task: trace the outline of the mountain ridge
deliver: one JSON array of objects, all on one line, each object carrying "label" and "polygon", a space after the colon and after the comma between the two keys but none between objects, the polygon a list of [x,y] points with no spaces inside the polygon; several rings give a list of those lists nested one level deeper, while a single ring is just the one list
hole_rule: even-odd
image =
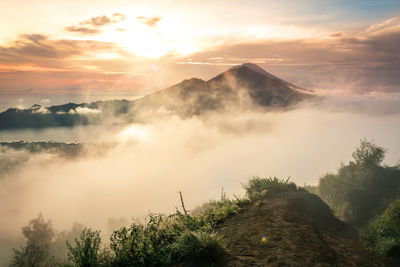
[{"label": "mountain ridge", "polygon": [[52,106],[45,108],[36,104],[29,109],[23,110],[12,108],[0,113],[0,129],[25,128],[38,128],[82,125],[103,123],[113,117],[117,117],[128,122],[143,118],[143,114],[151,114],[163,112],[177,115],[182,118],[207,115],[213,112],[220,112],[230,110],[266,110],[291,107],[300,102],[314,97],[313,92],[299,87],[283,80],[267,72],[257,65],[250,63],[244,63],[227,70],[206,81],[198,78],[186,79],[179,83],[132,101],[124,100],[112,100],[78,104],[74,103]]}]

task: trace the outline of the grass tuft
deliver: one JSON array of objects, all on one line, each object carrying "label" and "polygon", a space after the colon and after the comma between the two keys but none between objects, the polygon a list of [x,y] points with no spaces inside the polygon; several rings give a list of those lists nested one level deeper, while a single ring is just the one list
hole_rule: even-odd
[{"label": "grass tuft", "polygon": [[225,247],[222,238],[214,232],[198,231],[185,231],[179,238],[176,243],[174,247],[174,252],[179,262],[184,262],[189,261],[193,263],[201,264],[210,263],[215,263],[220,262],[225,254]]},{"label": "grass tuft", "polygon": [[290,182],[290,177],[286,180],[275,177],[264,178],[258,177],[251,177],[247,184],[242,184],[242,185],[246,192],[246,196],[252,201],[258,200],[275,194],[280,193],[287,191],[293,191],[297,189],[296,185],[292,182]]}]

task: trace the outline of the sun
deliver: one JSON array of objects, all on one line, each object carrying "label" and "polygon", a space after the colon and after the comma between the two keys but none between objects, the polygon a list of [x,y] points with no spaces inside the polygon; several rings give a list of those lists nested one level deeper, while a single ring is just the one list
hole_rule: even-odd
[{"label": "sun", "polygon": [[120,33],[116,33],[116,43],[124,49],[129,52],[135,55],[140,57],[144,57],[153,59],[161,57],[174,50],[173,42],[161,35],[138,27],[134,30]]},{"label": "sun", "polygon": [[[97,37],[97,40],[101,41],[114,43],[124,51],[138,57],[142,57],[152,59],[156,59],[164,56],[168,54],[181,55],[186,55],[199,50],[199,48],[194,41],[185,38],[186,34],[184,32],[183,28],[178,25],[173,21],[161,20],[154,26],[150,26],[140,23],[134,19],[130,19],[117,24],[110,28],[105,30],[101,35]],[[102,54],[100,57],[110,56],[110,54],[106,55]]]}]

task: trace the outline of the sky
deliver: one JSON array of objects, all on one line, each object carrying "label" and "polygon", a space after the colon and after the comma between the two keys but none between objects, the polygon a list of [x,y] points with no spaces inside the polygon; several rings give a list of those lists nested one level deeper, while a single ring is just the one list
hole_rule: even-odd
[{"label": "sky", "polygon": [[186,78],[198,77],[207,80],[232,66],[246,62],[253,62],[275,75],[303,87],[311,89],[342,93],[383,94],[400,92],[400,2],[387,0],[377,1],[335,1],[243,0],[197,1],[193,0],[145,1],[126,0],[101,1],[19,0],[1,0],[0,6],[0,95],[3,101],[0,105],[22,106],[31,100],[47,105],[69,100],[113,98],[136,98],[177,83]]}]

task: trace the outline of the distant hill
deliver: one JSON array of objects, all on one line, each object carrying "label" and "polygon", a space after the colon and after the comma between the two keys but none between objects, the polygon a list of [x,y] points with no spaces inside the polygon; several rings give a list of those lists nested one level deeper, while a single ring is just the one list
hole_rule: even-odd
[{"label": "distant hill", "polygon": [[45,152],[47,153],[58,154],[65,157],[75,157],[81,155],[84,151],[84,145],[80,143],[71,143],[49,142],[29,142],[19,141],[17,142],[0,142],[0,151],[5,148],[17,150],[21,150],[26,151],[30,153],[40,153]]},{"label": "distant hill", "polygon": [[11,108],[4,112],[0,113],[0,129],[31,128],[36,128],[99,124],[112,118],[127,122],[142,118],[144,114],[165,113],[175,114],[184,118],[200,115],[206,115],[214,111],[247,110],[251,109],[264,110],[289,107],[301,101],[313,98],[313,92],[296,86],[270,74],[255,64],[247,63],[232,68],[207,81],[195,78],[190,79],[165,89],[133,101],[123,100],[101,101],[79,104],[71,103],[44,108],[39,105],[35,105],[28,109],[22,109]]}]

